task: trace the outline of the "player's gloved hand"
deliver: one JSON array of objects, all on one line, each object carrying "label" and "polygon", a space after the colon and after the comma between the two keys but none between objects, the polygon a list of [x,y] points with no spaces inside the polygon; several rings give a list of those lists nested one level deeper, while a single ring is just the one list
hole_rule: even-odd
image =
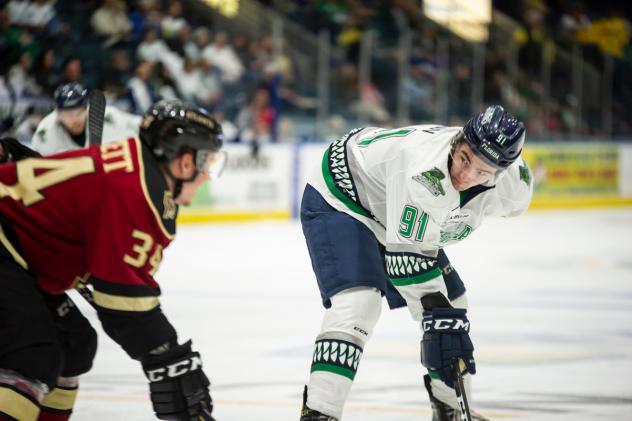
[{"label": "player's gloved hand", "polygon": [[6,137],[1,139],[0,140],[1,151],[0,156],[0,163],[3,163],[11,161],[18,161],[25,158],[34,157],[40,157],[41,155],[37,152],[22,144],[15,138]]},{"label": "player's gloved hand", "polygon": [[433,309],[423,312],[422,326],[423,334],[421,345],[421,354],[423,366],[437,373],[440,379],[450,387],[453,387],[454,377],[452,366],[455,359],[460,358],[465,364],[465,371],[475,375],[476,370],[473,355],[474,348],[469,336],[469,322],[466,316],[466,310],[447,307],[434,307]]},{"label": "player's gloved hand", "polygon": [[151,399],[154,410],[158,419],[164,420],[191,421],[215,421],[211,414],[213,406],[209,391],[210,382],[202,370],[202,365],[200,354],[191,350],[191,340],[181,345],[177,345],[157,355],[150,354],[141,361],[145,374],[149,381]]}]

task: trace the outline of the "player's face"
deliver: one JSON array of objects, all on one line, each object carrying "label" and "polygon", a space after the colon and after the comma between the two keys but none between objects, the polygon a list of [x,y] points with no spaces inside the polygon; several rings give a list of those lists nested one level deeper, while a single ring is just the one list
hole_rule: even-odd
[{"label": "player's face", "polygon": [[58,116],[59,120],[69,132],[73,135],[79,135],[84,131],[86,123],[87,115],[87,109],[84,107],[75,108],[62,110],[58,110]]},{"label": "player's face", "polygon": [[[179,159],[185,159],[183,170],[186,178],[191,177],[197,168],[198,173],[194,180],[183,183],[182,189],[175,202],[180,205],[189,205],[192,201],[197,191],[206,181],[218,177],[221,170],[217,173],[218,163],[223,169],[225,155],[220,152],[216,153],[208,153],[202,154],[198,151],[198,158],[202,157],[204,161],[199,163],[193,163],[192,155],[186,154]],[[201,172],[199,169],[201,166]]]},{"label": "player's face", "polygon": [[496,170],[484,162],[474,154],[469,146],[464,143],[460,143],[455,149],[452,158],[452,163],[450,171],[451,182],[457,191],[463,191],[469,188],[487,181],[495,174]]}]

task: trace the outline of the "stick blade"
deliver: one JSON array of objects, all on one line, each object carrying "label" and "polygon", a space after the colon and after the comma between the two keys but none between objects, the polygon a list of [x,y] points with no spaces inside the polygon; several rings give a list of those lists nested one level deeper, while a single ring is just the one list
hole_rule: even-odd
[{"label": "stick blade", "polygon": [[105,113],[106,100],[102,91],[94,89],[90,91],[89,100],[88,130],[89,138],[89,145],[100,145],[102,140],[103,128]]}]

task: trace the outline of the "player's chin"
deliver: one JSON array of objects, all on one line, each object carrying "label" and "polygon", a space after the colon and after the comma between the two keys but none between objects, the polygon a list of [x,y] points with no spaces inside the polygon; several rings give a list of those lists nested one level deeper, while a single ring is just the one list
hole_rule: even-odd
[{"label": "player's chin", "polygon": [[176,201],[175,199],[176,204],[180,205],[181,206],[187,206],[191,205],[192,201],[192,198],[183,198],[179,197]]}]

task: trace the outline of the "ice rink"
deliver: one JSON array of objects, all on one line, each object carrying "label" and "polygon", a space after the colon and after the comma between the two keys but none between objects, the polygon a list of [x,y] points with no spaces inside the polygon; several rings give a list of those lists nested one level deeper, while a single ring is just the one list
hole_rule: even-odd
[{"label": "ice rink", "polygon": [[[466,242],[445,250],[467,286],[478,373],[474,378],[474,408],[494,420],[632,420],[632,208],[616,210],[537,211],[516,219],[489,219]],[[195,349],[201,353],[212,387],[218,421],[298,421],[302,389],[308,377],[314,339],[318,331],[323,310],[298,222],[259,223],[181,226],[175,241],[166,252],[158,277],[163,291],[162,308],[180,334],[181,341],[192,337]],[[367,346],[345,412],[344,421],[396,421],[431,420],[419,359],[419,327],[404,308],[393,312],[385,306],[373,338]],[[145,379],[138,365],[101,331],[94,311],[84,304],[80,305],[99,332],[99,348],[93,370],[82,378],[74,420],[153,420]]]}]

